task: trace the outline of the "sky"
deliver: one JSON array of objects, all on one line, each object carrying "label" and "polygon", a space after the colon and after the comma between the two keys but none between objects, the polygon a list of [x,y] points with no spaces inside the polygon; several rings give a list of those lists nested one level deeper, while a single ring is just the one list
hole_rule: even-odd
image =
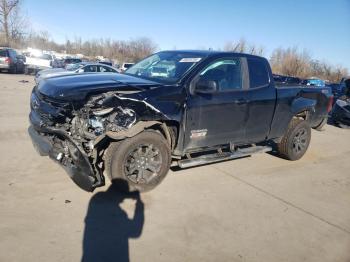
[{"label": "sky", "polygon": [[108,38],[118,40],[128,40],[140,37],[149,37],[157,44],[159,50],[178,49],[201,49],[205,48],[222,49],[227,41],[237,41],[242,38],[250,43],[265,47],[265,56],[269,57],[273,49],[280,47],[284,48],[296,46],[301,49],[309,51],[314,58],[336,65],[346,66],[350,71],[350,0],[214,0],[210,1],[188,0],[100,0],[96,1],[90,0],[23,0],[22,9],[34,30],[47,30],[50,34],[51,38],[60,43],[64,43],[68,39],[80,37],[84,40],[96,38]]}]

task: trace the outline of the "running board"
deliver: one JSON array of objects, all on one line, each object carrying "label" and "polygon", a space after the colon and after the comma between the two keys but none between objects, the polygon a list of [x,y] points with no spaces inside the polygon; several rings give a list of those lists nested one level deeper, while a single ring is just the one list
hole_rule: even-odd
[{"label": "running board", "polygon": [[238,149],[233,152],[226,152],[210,154],[201,156],[194,158],[190,158],[182,160],[177,161],[179,167],[182,168],[186,168],[201,165],[218,162],[228,160],[239,158],[247,156],[258,153],[263,153],[267,152],[272,151],[272,148],[268,146],[254,146],[246,148]]}]

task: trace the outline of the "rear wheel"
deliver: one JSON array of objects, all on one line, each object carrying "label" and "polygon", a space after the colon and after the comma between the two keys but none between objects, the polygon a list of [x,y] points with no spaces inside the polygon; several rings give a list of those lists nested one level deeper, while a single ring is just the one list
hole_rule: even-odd
[{"label": "rear wheel", "polygon": [[17,74],[17,65],[14,65],[14,66],[10,71],[11,74]]},{"label": "rear wheel", "polygon": [[148,191],[156,187],[165,177],[169,169],[171,161],[171,155],[169,147],[166,141],[162,135],[155,131],[149,131],[147,130],[133,137],[118,142],[114,142],[110,144],[105,155],[105,165],[106,173],[112,181],[122,181],[128,183],[128,189],[124,185],[118,188],[122,191],[138,191],[143,192]]},{"label": "rear wheel", "polygon": [[279,154],[282,157],[289,160],[298,160],[304,155],[308,148],[311,138],[311,129],[308,122],[306,120],[298,119],[292,119],[285,134],[282,139],[280,143],[277,144]]}]

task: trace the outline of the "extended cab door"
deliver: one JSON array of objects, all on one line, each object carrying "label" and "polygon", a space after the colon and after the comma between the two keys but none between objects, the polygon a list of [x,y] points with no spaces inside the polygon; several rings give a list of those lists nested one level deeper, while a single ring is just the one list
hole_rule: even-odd
[{"label": "extended cab door", "polygon": [[[245,141],[245,128],[247,120],[247,104],[249,97],[247,90],[247,66],[245,58],[235,57],[220,58],[212,62],[203,69],[199,73],[191,82],[190,87],[190,95],[187,102],[184,147],[184,151],[202,147],[207,147],[234,142],[241,142]],[[203,83],[208,86],[211,91],[207,92],[198,88]]]},{"label": "extended cab door", "polygon": [[272,75],[267,59],[256,57],[249,57],[247,58],[249,73],[249,85],[248,94],[249,92],[247,108],[246,139],[246,143],[255,143],[264,141],[269,134],[275,108],[276,98],[276,90],[272,80],[271,81]]}]

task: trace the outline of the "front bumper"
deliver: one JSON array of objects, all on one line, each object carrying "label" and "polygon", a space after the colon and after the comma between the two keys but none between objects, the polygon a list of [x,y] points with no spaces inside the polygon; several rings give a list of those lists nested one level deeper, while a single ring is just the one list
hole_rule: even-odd
[{"label": "front bumper", "polygon": [[8,64],[0,64],[0,69],[3,69],[8,70],[12,67]]},{"label": "front bumper", "polygon": [[30,120],[31,124],[28,130],[30,136],[33,144],[38,153],[42,156],[48,156],[62,167],[63,167],[73,181],[81,188],[86,191],[91,192],[97,187],[104,185],[104,176],[95,171],[86,154],[64,131],[55,128],[44,126],[43,122],[35,111],[30,112]]}]

